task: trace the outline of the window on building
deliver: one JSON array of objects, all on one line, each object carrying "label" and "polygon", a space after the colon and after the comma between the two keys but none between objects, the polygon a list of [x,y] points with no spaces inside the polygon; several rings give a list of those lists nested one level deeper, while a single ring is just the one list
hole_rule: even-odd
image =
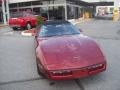
[{"label": "window on building", "polygon": [[13,14],[17,12],[17,9],[10,9],[10,16],[11,18]]},{"label": "window on building", "polygon": [[40,8],[41,12],[40,10],[41,16],[42,16],[46,18],[47,19],[49,19],[49,16],[47,7],[42,7]]},{"label": "window on building", "polygon": [[70,19],[75,19],[75,7],[71,6],[67,6],[67,18]]},{"label": "window on building", "polygon": [[70,5],[68,5],[67,8],[67,18],[70,19],[77,19],[82,17],[83,16],[82,9],[81,7],[77,7]]},{"label": "window on building", "polygon": [[40,1],[34,1],[30,3],[33,5],[42,5],[42,2]]},{"label": "window on building", "polygon": [[22,2],[17,5],[20,7],[22,7],[31,6],[31,2]]},{"label": "window on building", "polygon": [[17,4],[15,3],[13,4],[9,4],[9,7],[12,8],[16,8],[17,6]]},{"label": "window on building", "polygon": [[35,15],[40,15],[40,7],[35,7],[37,8],[33,8],[33,13],[34,11]]},{"label": "window on building", "polygon": [[74,4],[75,6],[75,3],[76,2],[67,0],[67,3],[70,4]]},{"label": "window on building", "polygon": [[45,0],[47,1],[42,1],[43,6],[44,5],[49,4],[64,4],[65,2],[65,0]]},{"label": "window on building", "polygon": [[78,19],[79,17],[79,8],[77,7],[75,7],[75,19]]},{"label": "window on building", "polygon": [[51,3],[56,4],[64,4],[65,2],[65,0],[52,0]]},{"label": "window on building", "polygon": [[83,9],[81,8],[79,8],[79,18],[82,18],[83,16]]},{"label": "window on building", "polygon": [[110,9],[111,14],[112,12],[113,14],[114,9],[112,6]]},{"label": "window on building", "polygon": [[25,11],[25,9],[19,9],[20,13],[21,12]]},{"label": "window on building", "polygon": [[31,6],[31,2],[25,2],[24,5],[27,6]]},{"label": "window on building", "polygon": [[31,14],[32,10],[31,8],[25,8],[25,12],[26,10],[29,14],[30,12]]},{"label": "window on building", "polygon": [[17,9],[10,9],[10,13],[12,13],[17,12]]},{"label": "window on building", "polygon": [[49,9],[49,19],[51,20],[58,19],[56,20],[61,19],[65,19],[65,10],[64,6],[50,6]]},{"label": "window on building", "polygon": [[23,4],[26,4],[22,2],[22,3],[17,4],[20,6],[18,7],[24,7],[25,5]]}]

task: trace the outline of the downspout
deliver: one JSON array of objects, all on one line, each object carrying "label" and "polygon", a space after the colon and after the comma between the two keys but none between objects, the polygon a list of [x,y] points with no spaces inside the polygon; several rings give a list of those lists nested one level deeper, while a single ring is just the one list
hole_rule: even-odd
[{"label": "downspout", "polygon": [[65,6],[64,4],[65,10],[65,20],[67,20],[67,0],[65,0]]}]

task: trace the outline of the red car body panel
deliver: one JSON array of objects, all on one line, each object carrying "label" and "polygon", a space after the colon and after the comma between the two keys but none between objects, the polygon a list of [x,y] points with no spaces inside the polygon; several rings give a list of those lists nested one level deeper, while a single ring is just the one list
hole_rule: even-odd
[{"label": "red car body panel", "polygon": [[31,26],[36,26],[37,24],[37,18],[35,17],[21,17],[17,18],[10,18],[9,21],[9,26],[12,27],[25,27],[28,22],[29,24],[30,22]]},{"label": "red car body panel", "polygon": [[[37,26],[37,16],[31,14],[27,15],[27,13],[24,13],[20,12],[24,15],[19,16],[21,17],[14,18],[10,18],[8,22],[10,27],[13,27],[11,28],[16,27],[26,27],[27,23],[30,23],[32,27],[35,26]],[[46,18],[44,17],[42,17],[43,21],[46,21]]]},{"label": "red car body panel", "polygon": [[[74,79],[91,75],[96,74],[99,72],[104,71],[106,68],[106,62],[105,58],[98,45],[95,41],[88,37],[81,34],[79,35],[72,35],[57,37],[39,38],[37,38],[38,45],[36,49],[37,58],[39,59],[37,61],[40,65],[41,63],[41,70],[48,78],[56,80],[69,79]],[[57,75],[53,75],[52,72],[57,71],[65,72],[64,71],[64,70],[70,70],[69,73],[66,74],[68,75]],[[96,65],[100,65],[99,64],[101,65],[98,68]],[[93,67],[95,68],[90,68],[88,67]],[[94,67],[96,66],[96,68]],[[65,71],[66,72],[68,71]]]}]

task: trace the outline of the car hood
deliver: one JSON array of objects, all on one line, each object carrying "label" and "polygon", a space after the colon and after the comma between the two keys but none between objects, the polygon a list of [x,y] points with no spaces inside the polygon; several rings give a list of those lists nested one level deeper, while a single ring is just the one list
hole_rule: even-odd
[{"label": "car hood", "polygon": [[45,64],[47,67],[47,69],[51,70],[58,69],[62,69],[79,68],[84,67],[89,65],[93,65],[94,64],[103,62],[104,58],[104,57],[99,47],[96,43],[95,41],[88,37],[83,35],[75,35],[71,36],[66,36],[56,37],[44,38],[40,39],[39,44],[43,54]]}]

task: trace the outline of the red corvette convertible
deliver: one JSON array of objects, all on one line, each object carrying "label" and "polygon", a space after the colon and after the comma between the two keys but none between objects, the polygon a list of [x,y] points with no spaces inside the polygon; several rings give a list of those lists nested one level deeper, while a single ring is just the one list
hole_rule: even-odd
[{"label": "red corvette convertible", "polygon": [[48,21],[39,27],[36,32],[36,44],[37,42],[36,49],[36,57],[38,70],[39,74],[43,74],[45,76],[50,79],[57,80],[71,79],[75,79],[85,77],[99,73],[106,70],[106,62],[105,58],[98,45],[95,41],[88,37],[80,33],[79,29],[78,29],[70,23],[67,21]]}]

